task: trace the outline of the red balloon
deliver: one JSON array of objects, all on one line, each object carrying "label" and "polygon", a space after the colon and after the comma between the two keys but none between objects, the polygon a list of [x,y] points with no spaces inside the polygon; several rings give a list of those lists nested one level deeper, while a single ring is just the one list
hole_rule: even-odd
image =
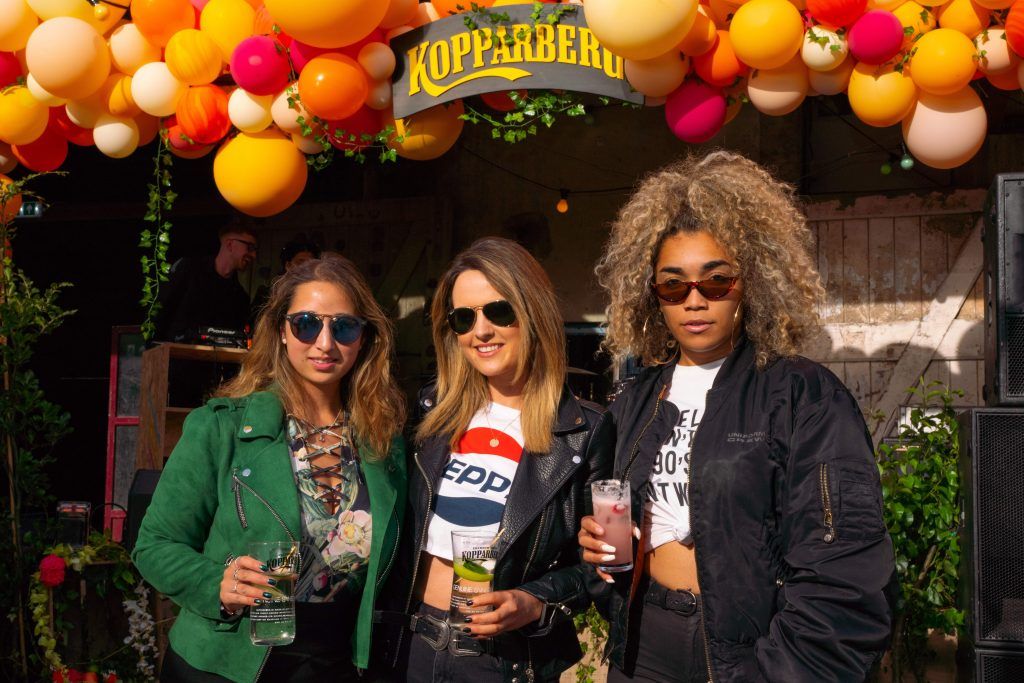
[{"label": "red balloon", "polygon": [[[512,111],[517,107],[507,92],[486,93],[481,95],[481,98],[487,106],[496,111],[503,112]],[[527,93],[524,89],[516,91],[520,98],[526,97]]]},{"label": "red balloon", "polygon": [[21,165],[34,172],[47,172],[56,170],[62,165],[68,155],[68,140],[64,135],[57,117],[53,112],[57,109],[63,111],[63,106],[50,109],[51,114],[47,127],[42,135],[34,141],[25,145],[12,145],[10,149]]},{"label": "red balloon", "polygon": [[206,155],[213,149],[213,145],[205,145],[189,140],[178,121],[176,116],[172,115],[164,120],[164,126],[167,131],[167,143],[170,150],[175,156],[186,159],[196,159]]},{"label": "red balloon", "polygon": [[1007,16],[1005,24],[1005,36],[1011,49],[1019,56],[1024,56],[1024,1],[1018,0],[1011,7]]},{"label": "red balloon", "polygon": [[228,111],[228,97],[222,88],[214,85],[192,86],[179,101],[175,113],[182,132],[198,144],[207,145],[218,142],[227,134],[231,127]]},{"label": "red balloon", "polygon": [[67,140],[73,144],[84,147],[94,145],[93,131],[79,126],[70,120],[63,106],[50,108],[51,123],[55,121]]},{"label": "red balloon", "polygon": [[327,48],[320,48],[303,43],[294,39],[288,48],[293,66],[296,73],[300,73],[308,62],[313,58],[334,50]]},{"label": "red balloon", "polygon": [[357,151],[363,149],[373,141],[364,141],[362,135],[374,136],[382,130],[379,118],[379,113],[363,105],[353,116],[344,119],[327,122],[327,128],[328,138],[333,146],[341,150],[351,149]]},{"label": "red balloon", "polygon": [[867,5],[867,0],[807,0],[807,10],[812,17],[824,24],[834,27],[843,27],[852,23],[865,12]]},{"label": "red balloon", "polygon": [[17,79],[23,75],[22,67],[17,58],[13,53],[7,52],[0,52],[0,88],[14,83]]}]

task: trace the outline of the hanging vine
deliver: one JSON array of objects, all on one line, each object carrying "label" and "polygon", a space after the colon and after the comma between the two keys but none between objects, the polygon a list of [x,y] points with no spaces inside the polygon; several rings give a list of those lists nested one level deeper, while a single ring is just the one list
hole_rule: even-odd
[{"label": "hanging vine", "polygon": [[166,216],[172,209],[177,196],[172,187],[171,169],[173,162],[168,146],[167,129],[161,128],[155,153],[152,180],[147,186],[148,193],[147,210],[143,220],[150,225],[141,232],[139,246],[147,252],[140,256],[144,278],[142,298],[140,302],[146,315],[141,330],[145,340],[151,340],[155,331],[155,319],[160,310],[161,304],[159,299],[161,284],[169,280],[170,264],[167,258],[172,224]]}]

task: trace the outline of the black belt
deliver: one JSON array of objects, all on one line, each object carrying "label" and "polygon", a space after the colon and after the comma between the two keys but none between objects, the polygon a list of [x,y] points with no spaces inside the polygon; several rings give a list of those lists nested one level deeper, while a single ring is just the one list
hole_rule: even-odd
[{"label": "black belt", "polygon": [[670,589],[655,581],[651,578],[644,597],[644,601],[685,616],[694,615],[700,608],[700,596],[687,589],[678,590]]},{"label": "black belt", "polygon": [[374,611],[374,622],[400,626],[419,635],[435,651],[448,650],[453,656],[476,656],[493,653],[494,641],[477,639],[453,626],[443,619],[434,615],[421,612],[410,615],[400,612]]}]

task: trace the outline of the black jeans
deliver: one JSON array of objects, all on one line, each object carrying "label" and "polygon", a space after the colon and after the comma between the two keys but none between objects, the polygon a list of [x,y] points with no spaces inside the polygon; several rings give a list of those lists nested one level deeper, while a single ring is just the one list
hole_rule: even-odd
[{"label": "black jeans", "polygon": [[656,683],[705,683],[709,680],[701,620],[700,598],[687,592],[670,590],[651,579],[645,579],[640,588],[637,599],[642,601],[638,623],[630,639],[638,637],[635,668],[631,676],[612,666],[609,670],[607,683],[621,683],[631,681],[648,681]]},{"label": "black jeans", "polygon": [[[296,603],[296,639],[291,645],[273,647],[259,678],[270,683],[318,683],[325,681],[346,683],[361,681],[352,662],[351,638],[355,622],[358,599],[337,603]],[[170,647],[165,654],[159,680],[163,683],[224,683],[230,680],[219,675],[196,669]]]},{"label": "black jeans", "polygon": [[[486,683],[504,681],[501,658],[485,653],[474,656],[455,656],[447,650],[436,651],[419,635],[407,630],[404,634],[396,671],[396,681],[402,681],[406,683]],[[421,614],[428,614],[443,620],[447,620],[448,612],[422,603],[414,610]]]}]

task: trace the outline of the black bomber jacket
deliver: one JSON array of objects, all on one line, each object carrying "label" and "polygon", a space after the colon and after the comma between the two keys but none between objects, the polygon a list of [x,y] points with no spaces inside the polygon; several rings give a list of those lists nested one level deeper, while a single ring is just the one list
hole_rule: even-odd
[{"label": "black bomber jacket", "polygon": [[[498,540],[494,590],[521,589],[546,603],[544,622],[494,638],[494,654],[501,658],[505,680],[511,683],[557,680],[559,673],[572,666],[582,656],[572,616],[588,607],[597,584],[603,583],[591,566],[581,562],[577,536],[581,518],[591,512],[590,482],[609,477],[613,458],[614,437],[611,416],[600,406],[575,398],[566,387],[561,398],[549,453],[524,453],[509,492]],[[427,527],[450,450],[446,437],[435,437],[417,445],[410,456],[408,501],[397,557],[378,608],[390,611],[409,612],[420,553],[425,544]],[[381,645],[379,655],[388,666],[394,664],[402,638],[414,637],[407,629],[379,624],[373,640]],[[428,387],[421,393],[419,409],[428,411],[435,403],[433,387]]]},{"label": "black bomber jacket", "polygon": [[[880,483],[872,446],[859,406],[843,384],[823,366],[800,357],[776,360],[763,370],[756,370],[753,345],[742,341],[719,370],[692,442],[689,488],[690,519],[703,607],[703,630],[708,652],[708,679],[717,683],[862,682],[889,642],[894,564],[893,546],[883,521]],[[614,476],[630,479],[634,519],[642,519],[645,487],[658,453],[679,418],[679,410],[665,399],[674,365],[646,368],[610,405],[617,431]],[[615,586],[596,585],[595,601],[611,623],[607,653],[618,667],[629,673],[635,664],[638,572],[617,575]],[[637,543],[636,565],[644,560]]]}]

